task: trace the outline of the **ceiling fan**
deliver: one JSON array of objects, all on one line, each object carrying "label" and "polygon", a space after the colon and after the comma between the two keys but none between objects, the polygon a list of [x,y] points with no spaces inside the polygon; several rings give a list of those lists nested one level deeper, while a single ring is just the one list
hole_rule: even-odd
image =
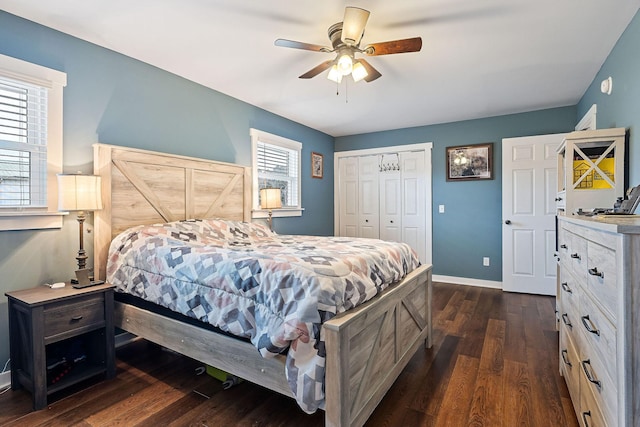
[{"label": "ceiling fan", "polygon": [[346,7],[343,21],[332,25],[328,30],[328,35],[333,48],[313,44],[283,39],[278,39],[274,42],[276,46],[329,53],[336,53],[335,58],[324,62],[298,77],[306,80],[313,77],[330,68],[327,78],[339,84],[343,77],[351,74],[355,82],[362,80],[369,82],[376,80],[382,74],[362,58],[356,58],[355,54],[364,54],[370,56],[374,56],[421,51],[422,39],[419,37],[369,44],[361,48],[360,44],[370,12],[356,7]]}]

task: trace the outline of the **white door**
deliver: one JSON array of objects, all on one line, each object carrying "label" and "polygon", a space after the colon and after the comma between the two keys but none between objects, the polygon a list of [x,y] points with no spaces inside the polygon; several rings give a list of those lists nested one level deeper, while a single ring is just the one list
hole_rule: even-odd
[{"label": "white door", "polygon": [[503,261],[503,289],[507,291],[548,295],[556,295],[555,227],[557,183],[557,174],[556,149],[564,139],[564,134],[502,139],[502,179]]},{"label": "white door", "polygon": [[358,174],[359,178],[358,199],[359,216],[357,237],[370,238],[379,238],[379,167],[378,156],[364,156],[358,158]]}]

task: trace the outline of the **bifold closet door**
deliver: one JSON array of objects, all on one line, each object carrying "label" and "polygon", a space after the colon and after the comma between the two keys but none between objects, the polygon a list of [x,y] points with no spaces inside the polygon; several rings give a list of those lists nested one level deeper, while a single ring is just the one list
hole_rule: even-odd
[{"label": "bifold closet door", "polygon": [[423,262],[427,262],[427,231],[426,227],[427,205],[427,180],[425,172],[426,166],[425,151],[400,152],[401,195],[398,202],[401,207],[401,241],[407,243],[417,252],[419,259]]},{"label": "bifold closet door", "polygon": [[379,162],[378,155],[358,157],[358,207],[359,211],[358,220],[358,232],[357,237],[370,238],[380,238],[379,223],[380,218],[379,205]]},{"label": "bifold closet door", "polygon": [[340,181],[339,202],[339,235],[347,237],[358,237],[359,227],[358,189],[359,185],[358,166],[358,157],[348,157],[339,159],[339,177]]},{"label": "bifold closet door", "polygon": [[380,239],[390,241],[402,242],[402,191],[401,174],[400,170],[389,170],[387,171],[380,171],[380,180],[379,184],[380,194]]}]

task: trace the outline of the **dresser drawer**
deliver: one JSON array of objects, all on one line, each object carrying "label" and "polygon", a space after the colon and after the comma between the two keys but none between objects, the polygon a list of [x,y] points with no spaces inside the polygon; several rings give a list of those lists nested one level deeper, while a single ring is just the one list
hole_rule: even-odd
[{"label": "dresser drawer", "polygon": [[[590,393],[593,399],[605,418],[611,426],[617,426],[617,414],[618,410],[617,393],[617,388],[612,381],[608,374],[604,364],[595,353],[591,353],[589,349],[579,345],[581,354],[580,359],[580,394]],[[606,363],[613,363],[611,360]]]},{"label": "dresser drawer", "polygon": [[577,280],[581,283],[585,283],[587,279],[587,240],[576,234],[567,231],[566,233],[568,238],[568,249],[565,257],[567,266],[574,275]]},{"label": "dresser drawer", "polygon": [[579,301],[579,296],[582,291],[580,285],[571,273],[565,268],[561,268],[559,278],[560,282],[559,291],[559,295],[561,302],[561,311],[564,312],[572,310],[578,313]]},{"label": "dresser drawer", "polygon": [[614,323],[616,322],[617,292],[616,256],[615,251],[590,241],[589,240],[587,250],[588,255],[587,266],[588,273],[586,290],[591,293],[594,297],[602,306],[610,320]]},{"label": "dresser drawer", "polygon": [[572,399],[575,402],[579,402],[580,397],[579,392],[580,370],[580,358],[574,342],[566,326],[561,325],[560,330],[560,367]]},{"label": "dresser drawer", "polygon": [[580,340],[576,335],[580,334],[580,330],[582,327],[580,323],[579,294],[572,292],[568,298],[563,290],[563,291],[560,318],[561,331],[564,328],[567,334],[571,335],[574,344],[579,352],[583,340]]},{"label": "dresser drawer", "polygon": [[[579,422],[582,427],[616,427],[616,424],[607,424],[602,414],[600,407],[597,405],[594,397],[590,390],[581,393],[578,415]],[[585,384],[583,387],[587,387]],[[585,381],[582,377],[583,382]]]},{"label": "dresser drawer", "polygon": [[44,336],[47,343],[53,342],[77,334],[79,330],[88,330],[104,326],[105,322],[104,295],[101,294],[97,295],[93,295],[83,298],[75,298],[72,303],[64,302],[65,301],[50,304],[45,307],[44,314]]},{"label": "dresser drawer", "polygon": [[617,386],[617,365],[616,361],[617,347],[616,329],[588,296],[584,294],[580,296],[579,318],[575,320],[574,326],[574,330],[580,330],[585,338],[585,346],[601,360],[606,361],[605,368],[613,383]]}]

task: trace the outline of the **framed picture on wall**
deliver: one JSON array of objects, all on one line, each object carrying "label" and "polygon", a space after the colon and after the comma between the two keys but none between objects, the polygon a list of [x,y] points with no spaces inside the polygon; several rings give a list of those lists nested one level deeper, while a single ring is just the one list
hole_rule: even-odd
[{"label": "framed picture on wall", "polygon": [[323,179],[323,155],[319,153],[313,152],[311,154],[311,162],[312,172],[311,174],[312,178],[318,178]]},{"label": "framed picture on wall", "polygon": [[446,149],[446,181],[453,181],[476,180],[487,179],[493,179],[492,164],[492,153],[493,143],[485,143],[472,145],[448,147]]}]

